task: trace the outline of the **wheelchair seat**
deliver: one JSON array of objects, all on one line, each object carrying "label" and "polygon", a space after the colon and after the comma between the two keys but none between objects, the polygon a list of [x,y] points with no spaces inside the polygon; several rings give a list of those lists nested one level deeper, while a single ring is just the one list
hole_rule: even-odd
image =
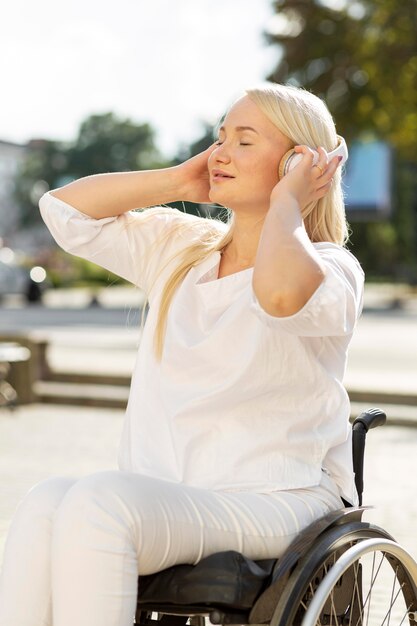
[{"label": "wheelchair seat", "polygon": [[[348,505],[317,520],[298,535],[281,558],[254,561],[235,551],[221,552],[208,556],[195,565],[176,565],[157,573],[139,577],[136,623],[143,626],[161,621],[170,626],[179,626],[188,622],[202,626],[205,616],[214,624],[263,624],[270,623],[274,626],[286,626],[300,622],[306,611],[307,601],[339,558],[356,544],[376,540],[396,545],[392,537],[382,529],[361,520],[365,507]],[[338,605],[337,618],[330,621],[321,617],[320,622],[342,625],[347,614],[355,616],[355,623],[361,626],[361,614],[358,608],[363,599],[359,591],[361,570],[351,567],[345,577],[345,585],[339,585],[342,591],[333,592],[331,606]],[[369,429],[385,423],[385,413],[378,409],[370,409],[356,418],[353,424],[353,465],[360,506],[362,502],[364,453],[366,434]],[[417,623],[417,566],[393,554],[396,576],[400,580],[409,611],[414,608]],[[352,588],[358,590],[352,603]],[[159,620],[151,619],[156,612]],[[328,610],[329,601],[323,610]]]},{"label": "wheelchair seat", "polygon": [[143,610],[165,612],[174,610],[178,613],[183,606],[187,615],[191,609],[196,615],[209,612],[212,623],[221,623],[227,615],[228,623],[265,623],[271,619],[275,599],[284,587],[293,568],[304,553],[307,547],[317,541],[324,532],[336,528],[336,535],[341,524],[345,525],[344,530],[350,529],[360,522],[365,507],[354,507],[331,512],[314,522],[298,535],[281,559],[270,559],[254,561],[235,551],[220,552],[204,558],[195,565],[176,565],[156,573],[139,578],[138,606]]}]

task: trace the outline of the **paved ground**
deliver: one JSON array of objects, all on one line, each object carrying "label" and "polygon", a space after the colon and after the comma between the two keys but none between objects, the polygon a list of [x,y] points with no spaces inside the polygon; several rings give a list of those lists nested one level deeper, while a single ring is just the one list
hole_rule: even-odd
[{"label": "paved ground", "polygon": [[11,412],[7,410],[0,410],[0,562],[2,561],[3,547],[6,533],[11,517],[20,498],[36,483],[45,478],[58,475],[81,476],[97,471],[117,468],[116,457],[123,419],[124,411],[102,409],[98,410],[48,405],[30,405]]},{"label": "paved ground", "polygon": [[[77,408],[72,407],[32,405],[12,412],[0,411],[0,564],[2,560],[3,546],[12,515],[19,500],[36,482],[48,477],[58,475],[82,476],[97,471],[116,468],[117,449],[123,421],[123,412],[116,410]],[[371,432],[368,437],[365,473],[365,494],[364,503],[375,505],[375,509],[368,512],[366,518],[389,531],[417,558],[417,504],[415,478],[415,457],[417,446],[417,429],[387,426]]]}]

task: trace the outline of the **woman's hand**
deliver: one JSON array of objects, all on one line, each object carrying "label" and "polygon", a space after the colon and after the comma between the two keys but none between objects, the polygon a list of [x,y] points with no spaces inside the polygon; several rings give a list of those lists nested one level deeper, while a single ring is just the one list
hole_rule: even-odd
[{"label": "woman's hand", "polygon": [[329,163],[327,160],[327,154],[322,147],[318,147],[319,158],[316,164],[313,165],[314,152],[306,146],[295,146],[294,151],[303,155],[302,160],[287,174],[274,187],[271,193],[271,205],[277,201],[289,196],[296,200],[301,210],[310,203],[318,200],[325,196],[330,189],[333,177],[340,163],[340,157],[334,157]]},{"label": "woman's hand", "polygon": [[179,182],[181,190],[181,200],[199,203],[210,203],[209,193],[210,187],[208,165],[208,159],[210,155],[217,146],[214,144],[209,148],[184,162],[176,167],[179,178]]}]

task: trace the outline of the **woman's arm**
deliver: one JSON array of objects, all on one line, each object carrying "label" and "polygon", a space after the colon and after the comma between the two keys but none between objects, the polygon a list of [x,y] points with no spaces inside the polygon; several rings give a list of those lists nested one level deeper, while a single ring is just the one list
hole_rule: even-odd
[{"label": "woman's arm", "polygon": [[176,174],[176,167],[157,170],[98,174],[79,179],[51,192],[52,195],[72,206],[88,216],[98,219],[119,215],[133,209],[168,203],[179,199],[181,195]]},{"label": "woman's arm", "polygon": [[192,202],[208,202],[209,180],[207,165],[208,156],[215,146],[211,146],[209,149],[190,159],[184,163],[173,167],[155,170],[97,174],[79,179],[51,192],[52,195],[91,217],[98,219],[120,215],[130,210],[164,204],[180,200],[188,200]]},{"label": "woman's arm", "polygon": [[271,194],[271,204],[263,226],[253,273],[253,289],[261,307],[272,316],[283,317],[292,315],[302,308],[323,281],[325,273],[324,266],[306,232],[301,215],[301,207],[325,195],[330,187],[332,177],[339,163],[337,157],[326,166],[324,150],[321,151],[320,165],[323,169],[323,174],[318,176],[321,170],[312,167],[313,154],[303,147],[304,156],[303,161],[280,181]]},{"label": "woman's arm", "polygon": [[303,224],[299,207],[293,197],[287,197],[272,204],[265,221],[258,249],[253,276],[253,288],[259,302],[263,309],[271,315],[281,317],[292,315],[301,309],[321,283],[324,277],[324,270],[323,265],[308,237]]}]

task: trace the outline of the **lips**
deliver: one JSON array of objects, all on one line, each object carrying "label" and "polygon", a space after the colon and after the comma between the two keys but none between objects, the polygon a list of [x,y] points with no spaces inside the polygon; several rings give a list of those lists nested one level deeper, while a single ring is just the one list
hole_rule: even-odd
[{"label": "lips", "polygon": [[213,170],[212,171],[212,176],[214,180],[223,179],[230,179],[235,178],[235,177],[222,170],[215,169]]}]

